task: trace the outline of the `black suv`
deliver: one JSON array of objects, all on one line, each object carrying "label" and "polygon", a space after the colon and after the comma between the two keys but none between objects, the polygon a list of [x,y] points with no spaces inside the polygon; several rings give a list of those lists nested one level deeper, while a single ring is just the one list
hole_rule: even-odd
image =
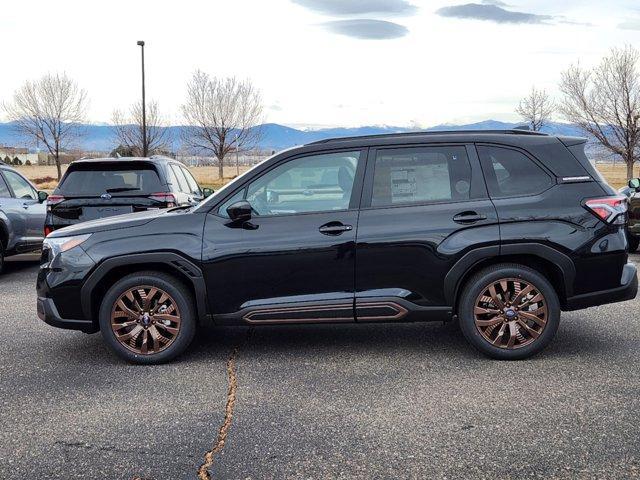
[{"label": "black suv", "polygon": [[182,352],[193,339],[198,323],[211,322],[222,325],[256,325],[353,322],[457,321],[469,343],[493,358],[521,360],[545,348],[558,330],[560,312],[635,298],[637,287],[636,267],[628,261],[625,229],[627,202],[600,177],[583,153],[584,139],[550,136],[516,131],[407,134],[335,139],[313,143],[277,154],[230,183],[196,207],[138,213],[79,225],[55,232],[46,239],[37,285],[39,318],[54,326],[93,332],[100,330],[109,347],[127,360],[142,363],[163,362]]},{"label": "black suv", "polygon": [[208,189],[202,189],[186,167],[179,162],[168,157],[155,156],[148,158],[107,158],[78,160],[71,163],[57,187],[47,201],[47,215],[45,223],[45,235],[57,229],[82,222],[122,214],[185,205],[195,205],[212,191]]}]

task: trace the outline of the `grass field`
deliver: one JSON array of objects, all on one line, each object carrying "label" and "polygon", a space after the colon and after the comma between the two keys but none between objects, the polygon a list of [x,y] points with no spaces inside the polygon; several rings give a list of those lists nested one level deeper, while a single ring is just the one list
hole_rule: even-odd
[{"label": "grass field", "polygon": [[[217,167],[211,166],[201,167],[189,167],[189,169],[202,187],[209,187],[217,189],[232,179],[236,177],[236,170],[235,166],[225,167],[224,179],[220,179],[218,175],[218,171]],[[22,166],[16,168],[21,172],[35,184],[39,189],[50,191],[54,189],[57,184],[55,166]],[[627,184],[626,173],[626,167],[620,163],[618,164],[598,164],[597,167],[606,179],[613,187],[618,188]],[[640,177],[640,164],[634,168],[634,176]],[[240,167],[240,173],[246,171],[249,167]],[[66,167],[67,166],[63,166],[63,171]]]}]

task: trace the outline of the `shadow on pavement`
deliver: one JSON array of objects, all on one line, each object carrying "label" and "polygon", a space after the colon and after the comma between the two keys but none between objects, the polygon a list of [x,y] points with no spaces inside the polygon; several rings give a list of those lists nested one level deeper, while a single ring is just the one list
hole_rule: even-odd
[{"label": "shadow on pavement", "polygon": [[35,253],[33,254],[26,254],[14,256],[6,258],[3,272],[0,276],[0,279],[6,279],[9,274],[30,271],[36,271],[39,265],[40,253]]},{"label": "shadow on pavement", "polygon": [[[438,361],[449,358],[492,361],[481,354],[467,343],[456,324],[426,323],[303,325],[244,327],[225,327],[209,325],[200,327],[195,339],[185,353],[171,363],[176,364],[197,364],[225,359],[231,351],[243,342],[249,328],[253,329],[249,340],[241,349],[253,357],[286,356],[292,358],[303,357],[311,353],[329,356],[336,355],[418,355],[429,356]],[[555,339],[545,350],[529,361],[552,360],[576,356],[610,354],[626,340],[612,331],[607,335],[603,335],[597,324],[572,318],[562,323]],[[108,350],[103,341],[100,333],[88,335],[77,332],[65,332],[64,339],[58,337],[53,348],[64,358],[73,357],[74,361],[115,365],[127,364]]]}]

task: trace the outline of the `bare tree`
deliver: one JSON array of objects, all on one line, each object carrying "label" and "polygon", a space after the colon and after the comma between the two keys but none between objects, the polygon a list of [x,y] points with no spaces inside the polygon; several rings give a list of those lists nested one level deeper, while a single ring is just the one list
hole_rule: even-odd
[{"label": "bare tree", "polygon": [[197,153],[209,153],[218,159],[219,177],[223,178],[224,159],[229,152],[236,149],[240,150],[253,148],[259,140],[260,132],[258,127],[262,120],[263,108],[261,94],[249,80],[239,80],[235,78],[220,78],[212,77],[201,71],[196,71],[187,86],[187,98],[182,110],[187,125],[183,130],[183,140],[186,146]]},{"label": "bare tree", "polygon": [[633,165],[640,157],[640,76],[639,67],[640,53],[633,46],[627,46],[621,49],[612,49],[609,56],[605,57],[598,66],[590,70],[582,68],[578,65],[571,66],[562,76],[560,88],[564,95],[560,108],[561,113],[570,121],[595,138],[607,150],[622,157],[627,167],[627,178],[633,177]]},{"label": "bare tree", "polygon": [[47,74],[35,81],[28,81],[14,93],[13,102],[2,104],[9,119],[15,123],[20,133],[33,139],[35,143],[41,143],[45,145],[50,154],[54,157],[57,169],[58,181],[61,177],[60,154],[64,149],[68,148],[81,132],[81,125],[84,121],[87,104],[87,98],[86,91],[82,89],[64,73],[60,74]]},{"label": "bare tree", "polygon": [[[113,131],[119,145],[129,152],[133,156],[142,156],[145,150],[144,145],[144,141],[142,115],[142,105],[140,101],[131,105],[128,116],[116,108],[112,115]],[[166,120],[160,113],[157,100],[146,103],[146,140],[147,146],[146,150],[149,155],[165,152],[171,149],[171,137]]]},{"label": "bare tree", "polygon": [[528,124],[533,131],[540,131],[542,127],[549,123],[551,117],[555,110],[555,104],[545,90],[537,90],[534,85],[527,97],[523,98],[516,109],[516,111]]}]

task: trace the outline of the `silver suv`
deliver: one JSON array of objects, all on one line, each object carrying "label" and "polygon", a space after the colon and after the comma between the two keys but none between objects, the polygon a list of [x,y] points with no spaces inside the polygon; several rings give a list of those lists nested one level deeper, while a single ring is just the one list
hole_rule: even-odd
[{"label": "silver suv", "polygon": [[40,249],[44,238],[44,225],[46,214],[46,209],[44,203],[48,193],[37,190],[33,184],[15,170],[5,165],[0,165],[0,273],[4,265],[4,257]]}]

